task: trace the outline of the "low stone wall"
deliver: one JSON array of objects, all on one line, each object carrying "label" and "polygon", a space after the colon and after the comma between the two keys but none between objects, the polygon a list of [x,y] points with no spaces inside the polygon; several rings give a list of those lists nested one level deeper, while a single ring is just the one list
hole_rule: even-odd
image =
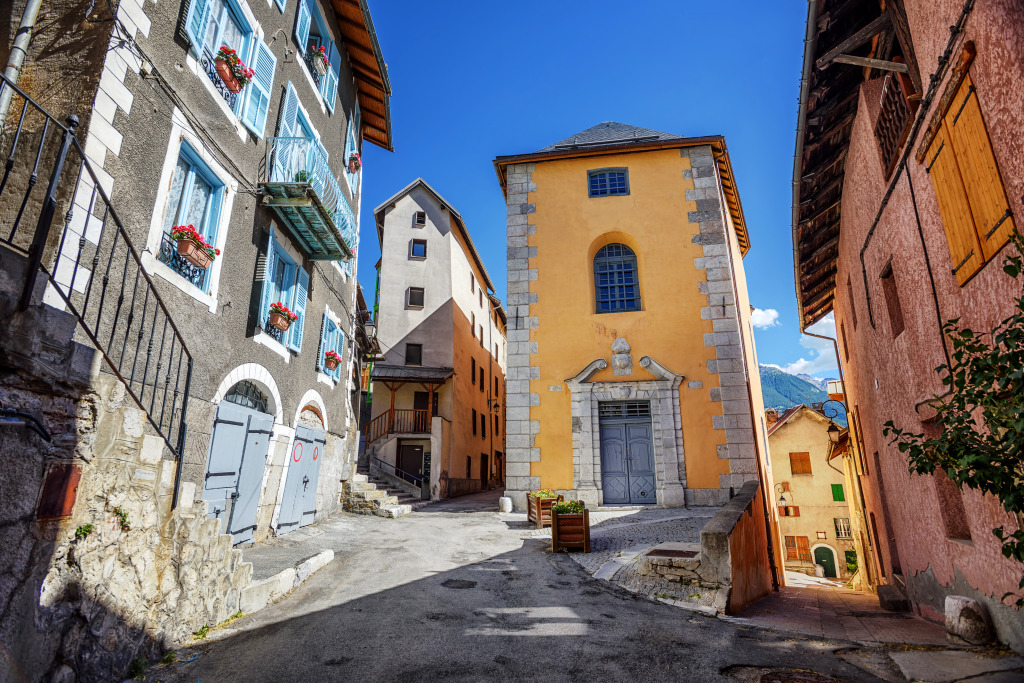
[{"label": "low stone wall", "polygon": [[768,556],[768,543],[762,499],[759,493],[759,481],[750,481],[745,483],[737,493],[701,531],[701,576],[706,580],[728,585],[729,591],[725,609],[726,613],[732,614],[772,591],[771,571]]}]

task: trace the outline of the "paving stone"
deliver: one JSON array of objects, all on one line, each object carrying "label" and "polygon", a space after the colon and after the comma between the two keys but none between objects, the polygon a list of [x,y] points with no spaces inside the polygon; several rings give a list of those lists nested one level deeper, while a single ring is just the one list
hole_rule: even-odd
[{"label": "paving stone", "polygon": [[994,657],[968,652],[944,651],[907,651],[905,652],[890,652],[889,656],[895,663],[908,681],[926,681],[930,683],[949,683],[965,679],[969,679],[989,673],[1002,672],[1014,672],[1018,680],[1022,680],[1024,671],[1024,657]]}]

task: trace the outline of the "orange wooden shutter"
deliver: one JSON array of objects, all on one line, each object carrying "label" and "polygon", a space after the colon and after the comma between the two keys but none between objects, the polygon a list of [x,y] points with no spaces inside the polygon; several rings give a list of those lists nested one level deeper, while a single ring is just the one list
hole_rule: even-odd
[{"label": "orange wooden shutter", "polygon": [[785,540],[787,555],[787,560],[798,560],[799,557],[796,545],[796,538],[792,536],[786,536]]},{"label": "orange wooden shutter", "polygon": [[809,453],[803,452],[805,453],[790,453],[791,470],[792,474],[812,474],[811,464],[810,462]]},{"label": "orange wooden shutter", "polygon": [[804,561],[811,561],[811,556],[809,546],[809,541],[808,537],[799,536],[801,537],[796,537],[799,560]]},{"label": "orange wooden shutter", "polygon": [[948,113],[945,122],[950,135],[966,193],[985,260],[991,259],[1007,242],[1014,229],[1014,223],[982,115],[976,91],[968,74],[964,79]]},{"label": "orange wooden shutter", "polygon": [[974,221],[951,141],[944,123],[939,129],[926,158],[928,171],[931,175],[952,259],[952,268],[958,282],[961,286],[980,269],[984,262],[982,249],[977,237]]}]

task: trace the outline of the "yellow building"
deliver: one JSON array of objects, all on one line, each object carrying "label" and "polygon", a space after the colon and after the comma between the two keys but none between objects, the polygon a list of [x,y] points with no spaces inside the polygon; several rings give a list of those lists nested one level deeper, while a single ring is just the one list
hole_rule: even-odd
[{"label": "yellow building", "polygon": [[[789,408],[780,415],[772,409],[766,413],[770,454],[775,483],[774,491],[784,549],[786,570],[814,575],[816,565],[821,565],[823,576],[831,578],[848,578],[847,562],[858,563],[854,540],[856,524],[852,524],[849,499],[854,493],[850,488],[843,458],[837,457],[828,433],[832,421],[819,411],[805,405]],[[836,426],[835,432],[838,436],[841,432]]]},{"label": "yellow building", "polygon": [[521,510],[528,491],[543,486],[586,501],[589,507],[614,504],[721,505],[747,480],[770,481],[761,394],[742,259],[750,245],[724,137],[686,138],[608,121],[532,154],[499,157],[493,162],[507,202],[508,274],[507,493]]}]

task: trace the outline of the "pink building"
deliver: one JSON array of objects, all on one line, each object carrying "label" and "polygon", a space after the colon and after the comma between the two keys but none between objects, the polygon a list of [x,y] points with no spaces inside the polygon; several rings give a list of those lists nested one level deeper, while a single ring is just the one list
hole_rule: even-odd
[{"label": "pink building", "polygon": [[1003,557],[993,527],[1016,529],[1021,522],[1007,514],[996,499],[960,489],[945,477],[910,475],[906,460],[881,432],[886,421],[920,432],[930,428],[925,400],[945,390],[934,368],[947,362],[949,348],[941,332],[942,323],[957,316],[971,329],[988,330],[1009,315],[1021,285],[1002,271],[1010,235],[1024,213],[1024,4],[1014,0],[859,0],[810,0],[794,173],[794,259],[802,329],[834,311],[853,432],[860,446],[859,469],[873,572],[876,582],[900,586],[921,616],[942,620],[945,595],[967,595],[986,605],[999,638],[1019,651],[1024,649],[1024,615],[1010,606],[1024,567]]}]

